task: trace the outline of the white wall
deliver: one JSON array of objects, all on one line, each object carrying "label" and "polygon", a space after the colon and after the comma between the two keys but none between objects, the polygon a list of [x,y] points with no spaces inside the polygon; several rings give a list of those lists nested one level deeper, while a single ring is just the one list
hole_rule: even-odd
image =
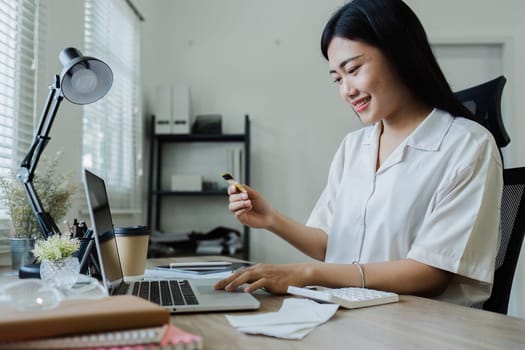
[{"label": "white wall", "polygon": [[[319,38],[323,25],[342,0],[220,0],[134,0],[144,17],[142,41],[142,69],[145,118],[154,112],[155,84],[175,81],[186,83],[191,87],[192,114],[222,113],[224,132],[240,132],[244,113],[252,117],[252,185],[263,193],[278,209],[299,221],[305,220],[323,187],[330,160],[343,135],[359,127],[359,123],[340,99],[336,88],[330,81],[327,65],[319,51]],[[520,0],[506,0],[502,3],[485,0],[444,0],[437,2],[421,0],[407,0],[424,24],[431,40],[442,41],[464,39],[506,41],[504,72],[509,81],[505,93],[509,106],[508,130],[512,140],[509,148],[507,166],[525,165],[525,140],[519,136],[525,128],[525,103],[518,92],[525,89],[525,69],[519,60],[525,56],[525,24],[521,17],[525,10],[525,4]],[[58,52],[65,46],[83,47],[83,1],[49,0],[46,71],[50,81],[53,74],[59,72]],[[73,169],[80,184],[81,148],[81,112],[79,107],[64,102],[54,125],[48,151],[64,148],[64,168]],[[254,230],[252,237],[252,258],[257,261],[278,262],[300,261],[306,258],[270,233]],[[525,303],[517,303],[518,295],[525,296],[525,283],[521,282],[514,290],[510,313],[525,317]],[[525,264],[522,260],[517,275],[524,281]],[[39,84],[45,88],[49,81]]]}]

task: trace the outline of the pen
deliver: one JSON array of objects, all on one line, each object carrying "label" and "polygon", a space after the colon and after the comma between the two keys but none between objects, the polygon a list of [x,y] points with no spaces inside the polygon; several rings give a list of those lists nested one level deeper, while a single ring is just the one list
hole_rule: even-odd
[{"label": "pen", "polygon": [[71,229],[71,228],[68,221],[66,220],[63,221],[64,229],[65,229],[64,232],[68,232],[69,233],[72,238],[73,236]]},{"label": "pen", "polygon": [[78,222],[76,217],[73,222],[72,231],[72,236],[74,237],[78,237]]},{"label": "pen", "polygon": [[78,237],[84,237],[86,233],[87,226],[86,225],[84,220],[80,221],[78,225],[77,230]]}]

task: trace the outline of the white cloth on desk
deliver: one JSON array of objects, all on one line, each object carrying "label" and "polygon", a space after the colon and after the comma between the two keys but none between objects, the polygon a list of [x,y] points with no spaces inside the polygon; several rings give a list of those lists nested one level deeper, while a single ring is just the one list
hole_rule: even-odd
[{"label": "white cloth on desk", "polygon": [[245,316],[238,316],[226,315],[227,319],[232,326],[245,333],[259,334],[288,339],[301,339],[314,329],[314,328],[330,319],[338,309],[338,305],[334,304],[320,304],[312,300],[300,298],[289,298],[284,300],[280,310],[276,312]]},{"label": "white cloth on desk", "polygon": [[459,304],[471,305],[486,300],[490,294],[498,243],[502,186],[502,166],[497,146],[491,134],[479,124],[464,118],[455,118],[443,111],[434,109],[426,118],[388,157],[376,172],[377,153],[382,124],[376,124],[348,134],[337,151],[331,165],[326,186],[307,222],[308,226],[321,228],[329,235],[325,261],[331,263],[350,263],[357,261],[363,264],[404,259],[412,259],[456,274],[448,288],[439,298]]}]

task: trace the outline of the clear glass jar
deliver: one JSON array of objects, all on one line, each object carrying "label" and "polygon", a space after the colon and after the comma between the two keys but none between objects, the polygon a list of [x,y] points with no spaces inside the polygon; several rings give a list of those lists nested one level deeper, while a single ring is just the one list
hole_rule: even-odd
[{"label": "clear glass jar", "polygon": [[77,281],[79,277],[80,265],[79,261],[77,257],[70,256],[64,259],[55,261],[49,260],[44,260],[41,262],[40,271],[41,280],[59,288],[71,288]]}]

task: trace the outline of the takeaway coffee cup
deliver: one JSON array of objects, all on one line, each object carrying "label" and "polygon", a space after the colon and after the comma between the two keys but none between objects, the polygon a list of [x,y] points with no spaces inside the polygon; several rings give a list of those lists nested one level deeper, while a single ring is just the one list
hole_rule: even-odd
[{"label": "takeaway coffee cup", "polygon": [[148,249],[149,235],[149,228],[146,226],[133,226],[131,227],[118,227],[114,228],[114,233],[117,241],[118,251],[123,273],[125,277],[140,276],[144,275],[146,265],[146,261]]}]

